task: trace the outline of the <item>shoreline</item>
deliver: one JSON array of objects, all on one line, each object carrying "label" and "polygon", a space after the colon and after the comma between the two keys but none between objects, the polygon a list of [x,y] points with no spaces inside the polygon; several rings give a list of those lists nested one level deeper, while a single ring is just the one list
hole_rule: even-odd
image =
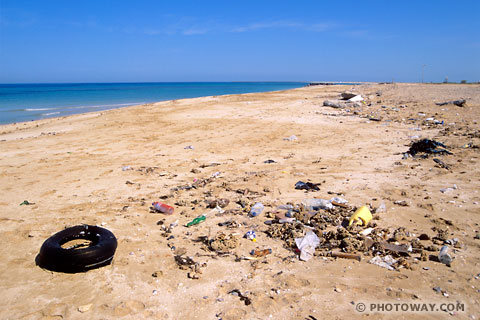
[{"label": "shoreline", "polygon": [[0,85],[0,94],[4,94],[6,101],[0,100],[0,105],[4,104],[0,110],[1,121],[4,124],[42,119],[73,114],[114,109],[124,106],[129,106],[178,99],[230,94],[277,91],[306,86],[305,82],[152,82],[150,83],[96,83],[22,84]]},{"label": "shoreline", "polygon": [[[0,304],[6,318],[98,318],[209,319],[273,318],[277,319],[346,318],[361,314],[354,308],[361,303],[391,302],[396,303],[462,302],[467,309],[455,313],[463,318],[479,314],[477,265],[479,260],[480,158],[480,86],[413,84],[375,84],[354,86],[316,86],[280,91],[204,97],[166,101],[93,113],[1,126],[0,184],[4,187],[0,197],[0,234],[7,245],[0,247],[2,290]],[[264,223],[275,218],[277,207],[291,203],[294,207],[311,198],[329,199],[333,197],[345,198],[350,211],[367,204],[372,210],[374,235],[382,234],[393,243],[419,245],[415,239],[424,234],[420,240],[426,260],[417,251],[402,255],[390,254],[406,263],[396,265],[394,271],[369,263],[374,255],[372,250],[355,249],[355,241],[345,238],[351,247],[330,249],[361,255],[361,261],[330,257],[326,249],[318,247],[310,261],[300,261],[295,249],[287,243],[306,231],[301,225],[295,232],[286,225]],[[86,273],[69,274],[46,271],[35,264],[35,258],[46,239],[63,228],[81,224],[98,225],[111,231],[117,239],[118,245],[112,264]],[[422,138],[434,139],[446,145],[452,154],[439,154],[424,158],[403,158],[411,143]],[[323,106],[323,101],[337,99],[340,92],[354,90],[365,98],[366,102],[339,109]],[[321,213],[313,228],[340,235],[340,216],[334,211]],[[156,213],[149,208],[153,201],[160,201],[174,207],[173,216]],[[435,259],[444,244],[454,258],[450,268]],[[225,212],[211,212],[209,202],[218,199],[229,199]],[[258,217],[248,217],[249,207],[260,201],[266,207]],[[319,191],[294,189],[298,181],[317,183]],[[467,100],[465,107],[451,105],[438,106],[434,102],[451,101],[463,97]],[[271,255],[249,261],[251,251],[271,249]],[[174,258],[179,255],[191,258],[197,267],[183,266]],[[207,214],[206,221],[188,228],[184,225],[203,214]],[[250,230],[256,231],[257,242],[241,237]],[[432,158],[439,158],[449,169],[440,166]],[[422,314],[408,314],[414,318],[426,317]],[[26,199],[31,205],[20,205]],[[434,319],[438,313],[426,315]]]}]

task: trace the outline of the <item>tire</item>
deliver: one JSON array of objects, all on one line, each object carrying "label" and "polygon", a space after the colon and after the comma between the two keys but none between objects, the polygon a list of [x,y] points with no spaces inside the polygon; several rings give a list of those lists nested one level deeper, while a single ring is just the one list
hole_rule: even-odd
[{"label": "tire", "polygon": [[[88,225],[80,225],[68,228],[53,235],[44,242],[37,257],[37,264],[41,267],[53,271],[71,273],[83,272],[110,264],[113,258],[117,245],[117,241],[113,233],[106,229],[100,227]],[[70,248],[65,249],[60,246],[74,239],[85,239],[92,242],[90,246],[85,248],[75,249]]]}]

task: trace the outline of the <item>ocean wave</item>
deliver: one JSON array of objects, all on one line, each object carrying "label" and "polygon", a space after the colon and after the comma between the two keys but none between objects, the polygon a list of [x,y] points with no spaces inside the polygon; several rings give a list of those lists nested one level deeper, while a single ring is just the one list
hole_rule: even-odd
[{"label": "ocean wave", "polygon": [[106,108],[115,107],[128,106],[139,105],[147,103],[148,102],[134,102],[130,103],[115,104],[99,105],[89,105],[83,106],[69,107],[65,109],[78,109],[97,108]]},{"label": "ocean wave", "polygon": [[23,111],[42,111],[55,110],[59,108],[27,108],[22,110]]}]

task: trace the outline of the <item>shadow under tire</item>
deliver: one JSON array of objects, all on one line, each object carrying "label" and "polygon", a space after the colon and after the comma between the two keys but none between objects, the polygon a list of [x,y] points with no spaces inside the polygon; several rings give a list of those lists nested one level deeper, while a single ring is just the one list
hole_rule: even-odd
[{"label": "shadow under tire", "polygon": [[[117,245],[117,240],[111,231],[97,226],[85,225],[80,225],[65,229],[53,235],[44,242],[36,259],[37,264],[41,267],[53,271],[71,273],[83,272],[110,264],[113,258]],[[84,239],[92,242],[87,248],[62,248],[63,244],[76,239]]]}]

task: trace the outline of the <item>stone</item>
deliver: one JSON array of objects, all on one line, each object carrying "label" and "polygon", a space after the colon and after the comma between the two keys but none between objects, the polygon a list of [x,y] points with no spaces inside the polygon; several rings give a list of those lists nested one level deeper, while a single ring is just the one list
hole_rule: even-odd
[{"label": "stone", "polygon": [[83,305],[78,307],[78,311],[82,313],[88,312],[91,308],[94,305],[91,303],[89,304]]}]

